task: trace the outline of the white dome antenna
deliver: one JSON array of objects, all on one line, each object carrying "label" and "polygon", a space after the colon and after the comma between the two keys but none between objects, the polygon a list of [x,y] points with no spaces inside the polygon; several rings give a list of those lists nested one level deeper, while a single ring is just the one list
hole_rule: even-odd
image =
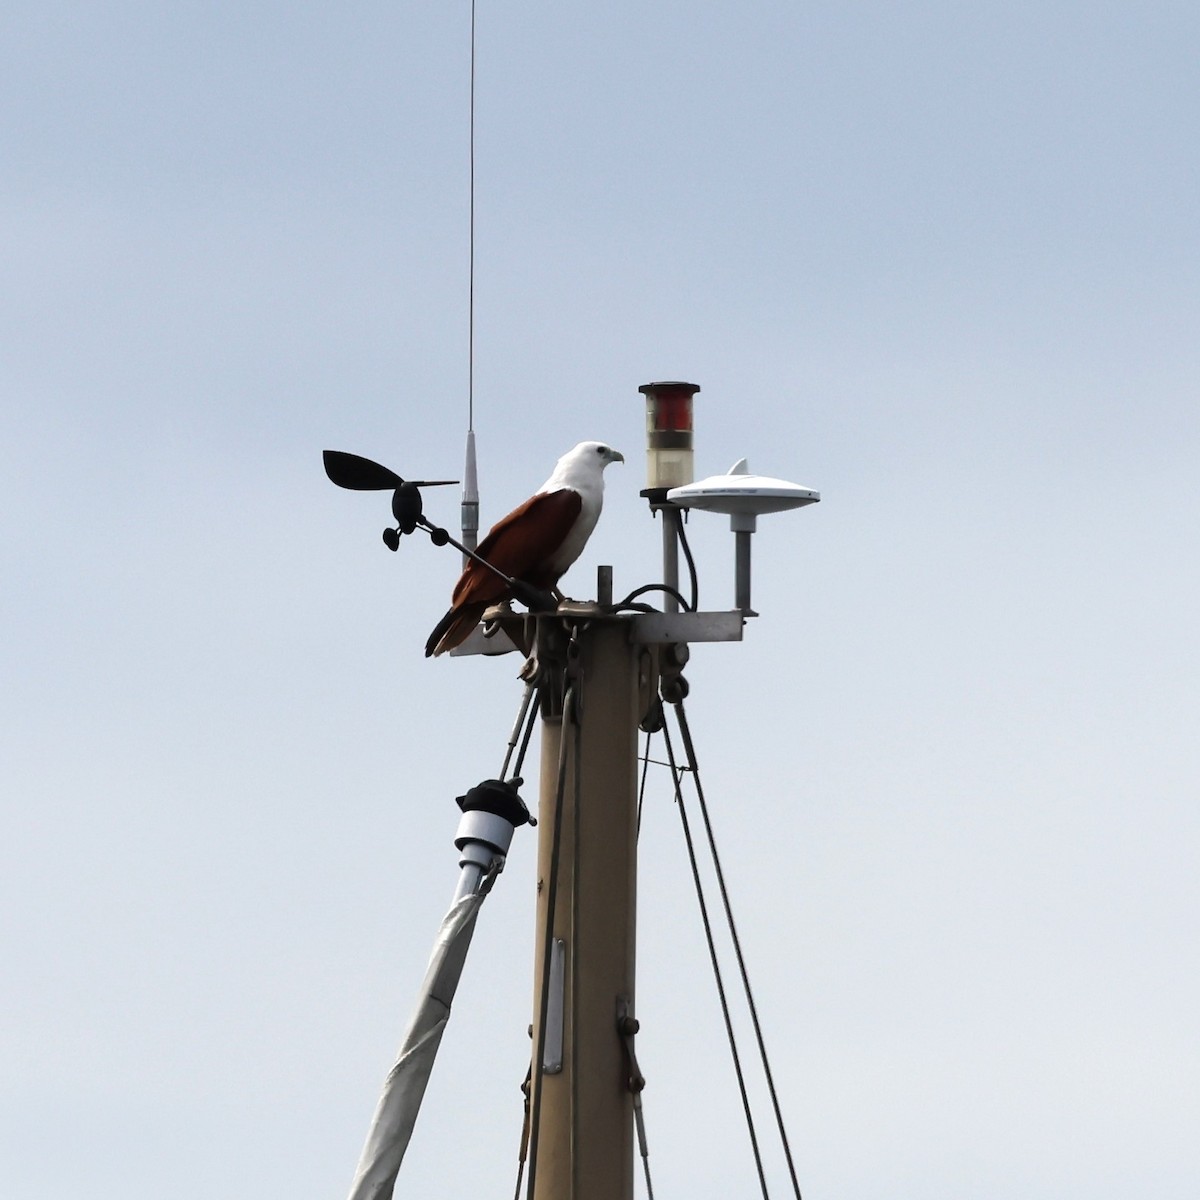
[{"label": "white dome antenna", "polygon": [[819,502],[820,494],[815,490],[776,478],[750,474],[746,459],[742,457],[724,475],[714,476],[668,490],[666,498],[677,506],[729,514],[736,539],[736,607],[747,616],[756,615],[750,605],[751,556],[751,536],[756,528],[758,515],[788,510]]}]

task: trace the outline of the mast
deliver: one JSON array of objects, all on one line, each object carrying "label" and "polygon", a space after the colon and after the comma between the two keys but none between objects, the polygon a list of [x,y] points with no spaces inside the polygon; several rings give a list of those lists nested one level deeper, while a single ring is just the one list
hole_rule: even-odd
[{"label": "mast", "polygon": [[[631,637],[630,617],[594,621],[576,627],[567,646],[565,704],[557,705],[543,693],[542,751],[534,992],[534,1056],[530,1169],[532,1200],[632,1200],[634,1134],[628,1023],[634,1005],[636,893],[636,772],[638,727],[648,698],[654,698],[652,654]],[[560,618],[539,620],[539,655],[562,643]]]}]

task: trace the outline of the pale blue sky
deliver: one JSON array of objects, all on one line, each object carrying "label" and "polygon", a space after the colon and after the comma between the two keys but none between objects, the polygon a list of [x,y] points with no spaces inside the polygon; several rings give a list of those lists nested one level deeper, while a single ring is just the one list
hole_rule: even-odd
[{"label": "pale blue sky", "polygon": [[[821,490],[820,506],[761,522],[755,553],[756,620],[742,646],[697,647],[688,702],[807,1198],[1192,1200],[1200,1186],[1197,726],[1198,201],[1197,10],[1186,4],[492,4],[479,0],[476,406],[485,520],[523,498],[574,441],[595,436],[622,448],[599,529],[567,588],[590,595],[597,563],[612,563],[622,591],[654,578],[660,533],[641,507],[641,382],[696,380],[698,470],[713,474],[738,459]],[[0,494],[3,825],[0,829],[0,1188],[20,1199],[327,1195],[343,1193],[455,877],[453,796],[497,769],[518,697],[513,660],[426,662],[420,651],[453,583],[454,557],[413,541],[392,557],[378,541],[387,506],[327,484],[319,451],[352,449],[412,474],[458,475],[466,415],[467,5],[12,2],[0,22]],[[661,780],[643,832],[640,1042],[656,1188],[662,1195],[749,1196],[755,1188],[675,820]],[[511,1190],[528,1051],[533,837],[524,833],[487,908],[399,1195],[447,1195]],[[719,517],[692,521],[706,607],[732,604],[732,539]],[[452,523],[457,501],[448,491],[428,499],[435,518]]]}]

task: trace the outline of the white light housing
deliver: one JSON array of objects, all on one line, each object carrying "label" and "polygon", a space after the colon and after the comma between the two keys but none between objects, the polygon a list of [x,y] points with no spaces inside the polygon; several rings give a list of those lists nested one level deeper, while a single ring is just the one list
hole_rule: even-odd
[{"label": "white light housing", "polygon": [[693,478],[693,397],[700,389],[699,385],[680,381],[642,384],[639,390],[646,398],[647,440],[647,490],[654,491],[690,483]]}]

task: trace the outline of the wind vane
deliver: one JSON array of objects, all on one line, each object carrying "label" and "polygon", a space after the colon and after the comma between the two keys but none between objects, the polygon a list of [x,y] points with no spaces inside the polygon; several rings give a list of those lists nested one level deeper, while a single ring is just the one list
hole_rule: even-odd
[{"label": "wind vane", "polygon": [[397,523],[395,528],[385,528],[382,539],[391,551],[398,550],[400,536],[414,533],[418,526],[427,529],[435,544],[445,544],[449,537],[441,537],[445,532],[429,524],[423,517],[423,501],[419,488],[429,486],[444,486],[456,484],[458,480],[406,480],[388,468],[369,459],[347,452],[326,450],[322,455],[327,475],[333,483],[348,490],[369,491],[394,489],[392,501],[392,511]]}]

